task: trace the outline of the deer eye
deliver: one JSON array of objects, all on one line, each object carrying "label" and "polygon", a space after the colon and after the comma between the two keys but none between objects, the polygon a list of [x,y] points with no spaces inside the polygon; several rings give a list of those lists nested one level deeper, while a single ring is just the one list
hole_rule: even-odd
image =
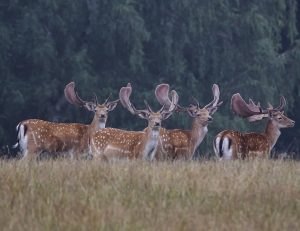
[{"label": "deer eye", "polygon": [[278,120],[282,120],[282,117],[278,117]]}]

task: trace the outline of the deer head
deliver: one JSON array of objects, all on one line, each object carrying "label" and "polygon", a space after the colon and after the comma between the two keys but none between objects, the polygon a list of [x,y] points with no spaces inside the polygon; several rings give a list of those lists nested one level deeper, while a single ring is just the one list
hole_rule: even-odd
[{"label": "deer head", "polygon": [[295,123],[295,122],[284,115],[284,108],[286,104],[286,100],[282,95],[280,98],[280,102],[279,106],[275,108],[274,108],[270,103],[268,108],[264,109],[261,108],[260,103],[255,104],[251,99],[249,99],[249,103],[246,103],[239,93],[237,93],[232,96],[231,102],[231,106],[233,113],[243,118],[248,118],[246,119],[250,122],[261,120],[264,118],[267,118],[271,120],[278,128],[282,128],[293,127]]},{"label": "deer head", "polygon": [[68,102],[76,106],[83,107],[89,111],[91,111],[95,113],[94,120],[92,121],[96,121],[100,124],[99,125],[100,128],[104,128],[108,117],[108,113],[113,110],[114,110],[117,105],[119,101],[120,100],[110,101],[109,102],[110,96],[107,98],[103,104],[99,104],[98,101],[97,97],[94,93],[94,101],[92,102],[82,100],[79,96],[77,92],[75,92],[75,83],[73,82],[69,82],[71,83],[67,84],[64,90],[65,96]]},{"label": "deer head", "polygon": [[[177,104],[178,111],[180,111],[187,112],[191,117],[195,118],[195,122],[202,125],[206,126],[207,124],[213,120],[211,116],[212,115],[216,112],[218,108],[223,102],[219,102],[219,97],[220,93],[218,85],[214,84],[212,88],[212,90],[214,98],[211,102],[202,108],[200,108],[199,103],[194,97],[193,99],[193,103],[188,107],[182,107],[178,105]],[[162,104],[169,105],[171,101],[170,100],[168,96],[169,94],[169,88],[163,84],[162,84],[157,87],[158,92],[156,94],[157,100]],[[171,91],[171,95],[174,94]]]},{"label": "deer head", "polygon": [[151,109],[150,105],[145,101],[146,109],[142,110],[140,110],[136,109],[129,99],[132,92],[132,88],[130,83],[128,83],[126,87],[122,87],[120,90],[119,95],[120,101],[123,106],[133,114],[139,116],[139,117],[148,121],[148,127],[154,130],[159,130],[162,121],[170,117],[175,109],[178,100],[178,96],[176,92],[174,90],[172,100],[171,102],[167,104],[162,106],[162,107],[159,111],[155,112]]}]

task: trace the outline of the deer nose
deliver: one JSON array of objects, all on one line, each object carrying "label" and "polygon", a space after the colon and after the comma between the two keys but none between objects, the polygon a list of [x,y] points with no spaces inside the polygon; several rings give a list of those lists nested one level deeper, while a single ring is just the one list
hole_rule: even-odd
[{"label": "deer nose", "polygon": [[105,116],[106,115],[102,114],[101,113],[100,118],[105,118]]},{"label": "deer nose", "polygon": [[208,121],[210,122],[214,120],[213,119],[212,117],[208,117]]},{"label": "deer nose", "polygon": [[154,124],[156,127],[161,125],[160,124],[159,122],[155,122]]}]

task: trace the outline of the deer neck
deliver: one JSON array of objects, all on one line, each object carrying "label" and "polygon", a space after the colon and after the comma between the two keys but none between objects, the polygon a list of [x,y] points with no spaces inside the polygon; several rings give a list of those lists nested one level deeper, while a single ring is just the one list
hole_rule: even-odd
[{"label": "deer neck", "polygon": [[191,151],[195,152],[195,151],[203,140],[205,136],[206,135],[208,130],[207,125],[200,124],[195,121],[197,120],[194,120],[192,124],[191,135],[191,145],[193,150]]},{"label": "deer neck", "polygon": [[278,127],[274,122],[273,120],[269,120],[266,127],[265,133],[268,139],[270,146],[270,151],[273,148],[277,141],[281,133],[279,128]]},{"label": "deer neck", "polygon": [[147,127],[144,131],[144,135],[143,139],[142,146],[141,145],[143,158],[145,160],[153,160],[154,157],[157,149],[159,137],[159,130],[157,129],[153,129],[149,127]]},{"label": "deer neck", "polygon": [[99,121],[99,120],[96,115],[95,115],[92,121],[92,122],[89,127],[89,132],[94,132],[100,129],[105,128],[105,122],[103,122]]}]

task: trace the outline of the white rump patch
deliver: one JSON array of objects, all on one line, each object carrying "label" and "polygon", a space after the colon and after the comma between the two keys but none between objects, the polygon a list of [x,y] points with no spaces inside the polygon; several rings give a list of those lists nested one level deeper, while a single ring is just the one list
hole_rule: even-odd
[{"label": "white rump patch", "polygon": [[25,132],[24,126],[25,125],[21,124],[19,130],[18,136],[20,148],[20,150],[23,156],[25,156],[27,153],[28,137],[28,135],[25,135],[24,137],[24,130]]},{"label": "white rump patch", "polygon": [[223,140],[222,146],[223,158],[226,160],[230,160],[232,157],[232,148],[229,149],[229,140],[226,136]]}]

